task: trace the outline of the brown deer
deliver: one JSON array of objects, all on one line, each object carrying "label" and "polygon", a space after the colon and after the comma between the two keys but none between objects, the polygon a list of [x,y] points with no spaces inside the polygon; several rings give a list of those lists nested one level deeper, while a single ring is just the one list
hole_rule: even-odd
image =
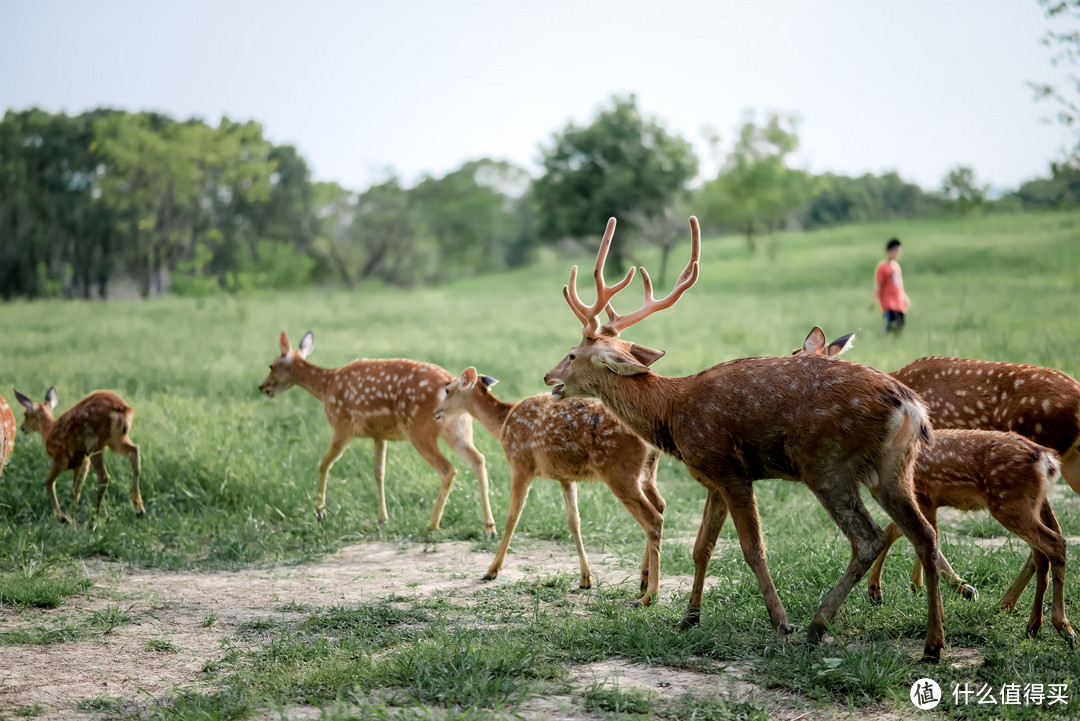
[{"label": "brown deer", "polygon": [[14,446],[14,440],[16,425],[14,416],[9,406],[4,399],[0,396],[0,472],[2,472]]},{"label": "brown deer", "polygon": [[515,403],[502,402],[489,391],[497,381],[489,376],[479,376],[472,366],[446,386],[446,397],[435,410],[436,419],[467,413],[478,419],[501,443],[512,470],[511,500],[505,531],[495,558],[482,580],[492,580],[498,576],[534,477],[542,476],[561,482],[569,525],[576,544],[580,563],[580,588],[591,588],[591,572],[580,532],[576,480],[602,480],[646,531],[646,549],[641,571],[641,596],[634,605],[649,605],[658,595],[660,550],[665,502],[655,485],[659,453],[620,426],[597,401],[585,399],[556,399],[549,393],[532,396]]},{"label": "brown deer", "polygon": [[103,459],[103,453],[106,448],[126,457],[132,466],[131,503],[138,517],[143,517],[145,512],[139,489],[139,479],[141,463],[139,447],[131,442],[129,437],[134,411],[116,393],[109,391],[96,391],[89,394],[57,418],[51,414],[58,401],[55,388],[51,387],[46,393],[44,403],[36,403],[15,389],[14,393],[17,400],[25,409],[25,419],[21,429],[23,433],[39,432],[44,439],[46,451],[53,461],[46,483],[54,514],[62,523],[72,520],[60,509],[55,488],[56,480],[60,473],[70,469],[75,473],[70,499],[77,507],[83,482],[91,465],[98,481],[98,493],[94,513],[95,522],[99,514],[109,478]]},{"label": "brown deer", "polygon": [[[1061,474],[1075,493],[1080,493],[1080,383],[1061,371],[1031,365],[934,356],[919,359],[890,374],[921,395],[927,405],[934,423],[944,428],[969,428],[1015,432],[1057,452],[1061,459]],[[1012,610],[1037,567],[1037,561],[1033,553],[998,605],[1005,610]],[[1047,518],[1048,525],[1060,534],[1060,527]]]},{"label": "brown deer", "polygon": [[[1038,568],[1037,588],[1027,630],[1027,636],[1035,637],[1042,624],[1043,605],[1049,572],[1053,572],[1052,620],[1059,633],[1075,649],[1076,636],[1065,615],[1064,600],[1064,582],[1066,566],[1066,543],[1046,496],[1061,468],[1057,453],[1013,432],[936,428],[932,434],[932,443],[921,451],[916,462],[914,484],[920,510],[937,532],[937,508],[944,506],[966,511],[986,509],[1007,529],[1028,543],[1032,550],[1032,565]],[[827,344],[821,328],[815,327],[797,354],[837,355],[850,346],[854,333]],[[871,570],[868,581],[868,592],[873,603],[882,601],[881,574],[889,549],[901,534],[894,522],[886,528],[886,545]],[[955,572],[939,548],[938,570],[952,588],[966,598],[978,599],[978,592]],[[922,588],[922,564],[916,560],[911,579],[913,589]],[[1031,577],[1020,574],[1025,585]]]},{"label": "brown deer", "polygon": [[[818,643],[840,606],[883,549],[886,537],[861,502],[858,485],[862,482],[912,542],[927,567],[937,566],[935,532],[919,511],[913,493],[912,472],[917,452],[931,430],[922,401],[904,386],[873,368],[811,356],[748,358],[726,362],[685,378],[661,377],[648,368],[664,354],[617,338],[619,332],[677,301],[697,280],[701,235],[696,218],[691,218],[692,257],[668,297],[655,301],[648,273],[641,271],[646,295],[642,309],[622,316],[609,307],[611,298],[633,280],[634,268],[614,286],[607,286],[601,274],[616,223],[610,219],[593,270],[598,299],[589,307],[579,299],[576,289],[577,267],[572,270],[563,294],[583,326],[583,340],[546,377],[556,396],[597,396],[621,424],[650,444],[684,462],[690,472],[709,492],[694,551],[695,578],[683,627],[698,623],[706,568],[722,524],[731,511],[745,559],[755,573],[774,629],[783,636],[793,631],[768,571],[752,482],[757,479],[778,478],[800,481],[808,486],[851,542],[852,558],[845,572],[821,605],[808,629],[808,641]],[[927,580],[928,620],[924,659],[938,661],[944,642],[939,579],[932,573]],[[597,318],[604,309],[610,318],[602,327]]]},{"label": "brown deer", "polygon": [[383,525],[388,518],[385,501],[385,466],[387,442],[408,440],[441,477],[441,488],[429,525],[430,530],[437,530],[456,472],[454,466],[439,450],[438,441],[441,437],[474,471],[479,481],[485,534],[494,536],[495,527],[488,496],[488,482],[484,457],[473,445],[472,425],[470,417],[460,416],[442,422],[436,421],[432,414],[442,396],[445,385],[454,379],[450,373],[436,365],[407,359],[361,359],[337,369],[321,368],[305,360],[313,348],[313,333],[304,334],[298,349],[292,350],[286,335],[283,331],[279,340],[280,355],[270,364],[270,372],[259,388],[269,398],[297,384],[321,401],[333,432],[330,444],[320,463],[318,487],[315,502],[316,517],[325,520],[326,485],[329,470],[354,438],[372,438],[374,442],[374,473],[378,495],[378,524]]}]

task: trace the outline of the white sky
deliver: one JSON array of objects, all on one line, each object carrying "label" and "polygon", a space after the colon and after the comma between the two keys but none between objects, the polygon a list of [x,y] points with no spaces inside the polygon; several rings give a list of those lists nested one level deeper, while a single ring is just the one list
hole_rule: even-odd
[{"label": "white sky", "polygon": [[1007,188],[1045,172],[1067,140],[1060,127],[1042,122],[1052,107],[1034,102],[1025,81],[1053,78],[1049,51],[1038,43],[1048,26],[1037,0],[758,0],[697,2],[559,1],[284,2],[280,0],[206,2],[0,0],[0,109],[38,107],[75,114],[97,106],[160,110],[177,117],[257,119],[274,142],[296,144],[317,177],[362,190],[394,169],[410,184],[425,173],[442,174],[469,159],[486,156],[516,161],[536,171],[539,147],[570,120],[586,123],[613,93],[637,92],[640,107],[694,143],[710,171],[702,128],[712,126],[729,142],[745,110],[796,112],[802,117],[800,164],[816,172],[862,173],[894,170],[928,188],[937,188],[946,170],[959,163],[972,165],[981,181]]}]

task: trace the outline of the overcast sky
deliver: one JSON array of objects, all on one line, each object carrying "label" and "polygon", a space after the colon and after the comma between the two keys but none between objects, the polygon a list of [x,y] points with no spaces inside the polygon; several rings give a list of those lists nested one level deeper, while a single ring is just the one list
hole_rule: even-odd
[{"label": "overcast sky", "polygon": [[745,110],[795,112],[801,115],[799,164],[811,170],[854,174],[892,170],[931,189],[954,164],[971,165],[982,181],[1006,188],[1043,173],[1067,141],[1059,127],[1042,122],[1052,108],[1034,102],[1025,81],[1053,78],[1048,51],[1038,43],[1048,26],[1037,0],[872,0],[657,2],[602,1],[548,2],[322,2],[216,0],[211,2],[0,0],[0,108],[40,107],[74,114],[97,106],[160,110],[177,117],[256,119],[275,143],[294,143],[310,163],[315,177],[361,190],[394,170],[410,185],[424,173],[441,174],[482,155],[515,161],[535,171],[539,147],[570,120],[584,124],[613,93],[637,93],[640,107],[692,142],[707,162],[703,128],[712,127],[729,143]]}]

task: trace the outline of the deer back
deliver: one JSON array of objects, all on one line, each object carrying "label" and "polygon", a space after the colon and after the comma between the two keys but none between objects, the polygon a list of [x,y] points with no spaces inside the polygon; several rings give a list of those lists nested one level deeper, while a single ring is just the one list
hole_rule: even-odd
[{"label": "deer back", "polygon": [[936,506],[947,506],[964,510],[977,510],[1020,501],[1038,507],[1046,496],[1059,471],[1059,459],[1055,452],[1015,433],[966,429],[934,429],[932,443],[919,454],[916,464],[915,479],[916,491],[932,500]]},{"label": "deer back", "polygon": [[794,480],[827,472],[831,465],[859,455],[869,463],[882,459],[906,422],[914,423],[915,439],[928,439],[929,423],[921,400],[900,383],[875,369],[855,363],[834,362],[822,356],[804,355],[783,357],[745,358],[724,363],[683,379],[675,379],[669,412],[670,439],[658,438],[658,444],[668,443],[689,466],[703,470],[714,468],[750,479],[780,477]]},{"label": "deer back", "polygon": [[433,364],[405,359],[372,360],[363,359],[334,370],[328,383],[324,403],[327,418],[335,429],[348,430],[356,436],[370,436],[393,440],[404,440],[414,425],[436,423],[431,414],[440,402],[444,387],[454,378],[449,372]]},{"label": "deer back", "polygon": [[1063,454],[1080,439],[1080,383],[1060,371],[1037,366],[944,357],[924,357],[890,374],[920,395],[928,406],[934,425],[943,428],[970,428],[1016,432]]},{"label": "deer back", "polygon": [[4,399],[0,396],[0,469],[2,469],[10,455],[13,448],[16,426],[15,418],[11,409]]},{"label": "deer back", "polygon": [[62,462],[69,468],[77,466],[86,455],[103,450],[107,447],[117,446],[130,429],[134,410],[112,391],[95,391],[85,397],[65,412],[58,418],[46,441],[46,450],[51,457]]},{"label": "deer back", "polygon": [[645,443],[624,428],[607,412],[599,401],[580,398],[556,399],[549,392],[526,398],[514,405],[503,425],[500,439],[510,463],[527,462],[537,475],[562,481],[596,478],[606,471],[628,474],[636,478],[648,452]]}]

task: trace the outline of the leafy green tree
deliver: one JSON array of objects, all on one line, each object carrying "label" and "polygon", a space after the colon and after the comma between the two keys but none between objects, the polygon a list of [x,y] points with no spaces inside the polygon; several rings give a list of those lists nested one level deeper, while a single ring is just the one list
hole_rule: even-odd
[{"label": "leafy green tree", "polygon": [[963,213],[968,213],[980,207],[984,204],[988,187],[977,182],[973,168],[959,165],[949,171],[943,179],[942,194],[946,201],[946,207],[956,212]]},{"label": "leafy green tree", "polygon": [[524,170],[505,162],[483,159],[469,162],[440,178],[427,177],[408,192],[428,232],[438,247],[438,274],[441,279],[496,271],[505,268],[510,246],[518,235],[520,219],[516,201],[509,193],[520,192],[528,186],[528,177]]},{"label": "leafy green tree", "polygon": [[[568,236],[581,237],[594,235],[602,231],[609,216],[629,219],[632,210],[650,214],[659,212],[685,190],[686,183],[697,174],[698,161],[689,142],[665,129],[657,119],[643,116],[638,107],[636,95],[612,97],[610,105],[602,109],[590,124],[583,127],[571,123],[554,135],[551,145],[541,147],[542,176],[534,182],[533,191],[539,236],[549,242]],[[610,257],[616,270],[625,265],[623,244],[613,244]]]},{"label": "leafy green tree", "polygon": [[940,201],[915,184],[904,181],[893,171],[880,176],[865,174],[857,178],[837,175],[829,173],[813,178],[812,188],[805,212],[804,227],[808,229],[845,223],[904,218],[922,217],[935,213],[939,209]]},{"label": "leafy green tree", "polygon": [[1069,164],[1080,165],[1080,73],[1076,70],[1080,62],[1080,0],[1038,0],[1052,28],[1042,37],[1042,43],[1052,51],[1051,63],[1062,70],[1064,75],[1058,82],[1033,82],[1028,84],[1034,89],[1037,99],[1051,101],[1056,105],[1057,111],[1055,119],[1072,134],[1071,146],[1068,150]]},{"label": "leafy green tree", "polygon": [[706,216],[720,218],[741,230],[745,234],[750,252],[756,251],[756,234],[777,226],[796,210],[803,208],[810,190],[810,182],[808,174],[788,167],[789,159],[798,148],[797,123],[794,117],[771,113],[762,125],[757,125],[753,115],[748,115],[740,129],[734,146],[723,163],[718,177],[705,185],[702,195]]}]

